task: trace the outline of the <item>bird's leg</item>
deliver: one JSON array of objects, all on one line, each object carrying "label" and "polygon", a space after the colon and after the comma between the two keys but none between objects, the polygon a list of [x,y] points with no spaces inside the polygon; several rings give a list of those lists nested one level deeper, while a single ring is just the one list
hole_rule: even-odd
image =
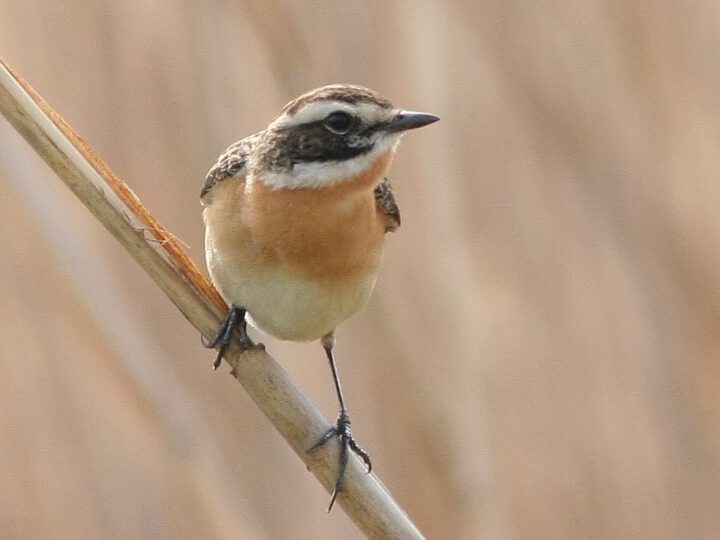
[{"label": "bird's leg", "polygon": [[369,455],[356,443],[351,433],[351,422],[345,406],[333,353],[334,341],[334,334],[331,332],[322,338],[322,343],[329,361],[339,405],[339,413],[335,423],[307,452],[311,452],[323,445],[336,435],[340,440],[340,451],[338,471],[328,510],[328,513],[332,508],[339,492],[343,486],[343,481],[349,457],[349,451],[353,452],[361,458],[366,466],[369,474],[373,468]]},{"label": "bird's leg", "polygon": [[251,348],[253,344],[247,334],[247,323],[245,319],[246,310],[233,304],[231,304],[227,313],[220,325],[216,334],[207,342],[201,335],[201,341],[204,347],[209,348],[214,348],[219,345],[219,348],[215,359],[213,363],[213,370],[219,367],[225,351],[231,340],[236,329],[239,329],[239,341],[242,348],[245,349]]}]

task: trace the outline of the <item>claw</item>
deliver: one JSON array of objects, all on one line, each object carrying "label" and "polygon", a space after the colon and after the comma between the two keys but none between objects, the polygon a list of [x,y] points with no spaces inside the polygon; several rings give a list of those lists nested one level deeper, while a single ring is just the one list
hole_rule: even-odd
[{"label": "claw", "polygon": [[339,437],[340,447],[340,451],[338,467],[338,471],[331,499],[327,510],[329,513],[332,509],[338,494],[343,489],[343,482],[347,466],[350,450],[360,457],[366,465],[368,474],[372,469],[372,465],[369,454],[362,449],[356,442],[352,436],[350,427],[351,423],[347,411],[341,410],[334,426],[327,430],[319,440],[312,446],[307,451],[312,452],[326,443],[334,436]]},{"label": "claw", "polygon": [[205,340],[204,336],[201,336],[201,344],[206,348],[214,348],[219,345],[218,351],[213,363],[213,368],[215,371],[219,367],[224,354],[227,347],[232,340],[235,330],[238,329],[240,334],[239,339],[240,343],[243,348],[249,348],[254,345],[247,334],[247,324],[245,320],[246,309],[232,305],[230,307],[227,314],[221,323],[215,335],[209,340]]},{"label": "claw", "polygon": [[350,438],[348,441],[349,446],[352,451],[362,459],[367,469],[367,474],[371,473],[372,469],[372,463],[369,454],[365,451],[358,445],[354,439]]}]

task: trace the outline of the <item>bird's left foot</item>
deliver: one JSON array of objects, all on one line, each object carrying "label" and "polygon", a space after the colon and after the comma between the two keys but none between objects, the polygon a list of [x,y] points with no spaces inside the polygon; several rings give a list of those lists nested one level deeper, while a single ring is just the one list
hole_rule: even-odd
[{"label": "bird's left foot", "polygon": [[219,347],[216,357],[213,363],[213,369],[218,369],[226,349],[232,340],[235,330],[239,329],[239,340],[240,344],[243,349],[248,349],[254,346],[247,334],[247,323],[245,319],[246,309],[231,305],[216,334],[208,342],[201,336],[202,345],[207,348],[212,348]]},{"label": "bird's left foot", "polygon": [[351,422],[346,410],[341,410],[337,418],[335,425],[328,430],[307,452],[311,452],[322,446],[335,436],[339,439],[340,445],[339,466],[334,488],[328,510],[330,513],[339,492],[343,487],[343,482],[350,451],[354,452],[366,464],[368,474],[372,469],[372,465],[370,457],[356,442],[352,436],[350,427]]}]

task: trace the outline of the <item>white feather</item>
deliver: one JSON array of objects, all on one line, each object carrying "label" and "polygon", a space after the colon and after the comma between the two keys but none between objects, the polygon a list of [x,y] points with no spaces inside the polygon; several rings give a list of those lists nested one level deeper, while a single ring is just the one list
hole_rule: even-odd
[{"label": "white feather", "polygon": [[319,121],[323,119],[331,113],[341,111],[357,116],[372,124],[381,122],[387,119],[397,112],[382,107],[376,104],[363,102],[354,104],[341,101],[330,100],[328,101],[319,101],[313,102],[291,115],[286,113],[276,119],[273,123],[279,128],[284,129],[307,123]]},{"label": "white feather", "polygon": [[338,161],[312,162],[295,164],[290,172],[263,172],[259,175],[252,175],[250,182],[258,180],[272,189],[294,189],[327,187],[344,180],[348,180],[358,175],[377,159],[377,157],[390,148],[395,152],[402,133],[384,135],[377,140],[373,149],[366,153],[346,160]]}]

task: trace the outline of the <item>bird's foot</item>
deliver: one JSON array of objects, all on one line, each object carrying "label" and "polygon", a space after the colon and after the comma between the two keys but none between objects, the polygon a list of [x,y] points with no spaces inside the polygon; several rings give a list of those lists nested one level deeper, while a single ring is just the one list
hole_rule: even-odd
[{"label": "bird's foot", "polygon": [[232,304],[225,317],[221,323],[216,334],[208,341],[201,336],[201,342],[204,347],[209,348],[214,348],[219,346],[217,354],[213,364],[213,369],[218,369],[226,349],[232,340],[235,329],[239,331],[238,341],[243,349],[248,349],[254,346],[247,334],[247,324],[245,318],[246,310]]},{"label": "bird's foot", "polygon": [[323,435],[307,452],[311,452],[322,446],[330,440],[334,435],[338,437],[340,444],[340,450],[338,472],[330,502],[328,508],[328,512],[331,511],[339,492],[343,487],[343,482],[350,451],[354,452],[357,456],[361,458],[367,468],[367,472],[370,473],[372,469],[372,465],[370,457],[356,442],[352,436],[350,427],[351,422],[346,410],[341,410],[334,425],[327,431]]}]

